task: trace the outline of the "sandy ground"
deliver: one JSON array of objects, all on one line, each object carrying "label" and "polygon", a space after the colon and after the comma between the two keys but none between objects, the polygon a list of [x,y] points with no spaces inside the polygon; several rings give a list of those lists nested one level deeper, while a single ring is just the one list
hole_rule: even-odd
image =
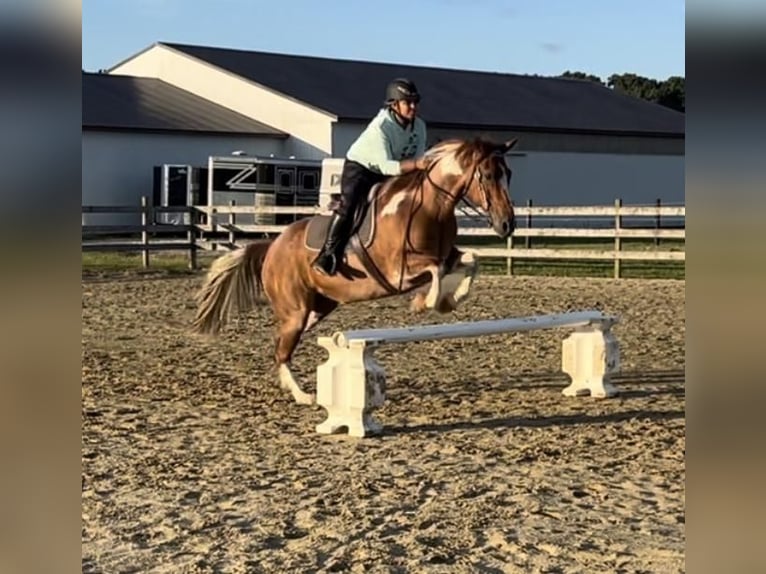
[{"label": "sandy ground", "polygon": [[492,318],[596,308],[619,315],[621,322],[614,330],[620,342],[623,373],[615,381],[622,395],[617,399],[569,398],[560,394],[567,380],[559,371],[562,330],[395,346],[376,354],[388,373],[387,403],[376,415],[386,427],[383,437],[363,439],[315,434],[313,427],[324,419],[321,408],[297,406],[278,386],[271,364],[272,318],[266,307],[238,320],[214,341],[188,335],[186,328],[194,313],[191,297],[201,278],[124,277],[83,280],[82,375],[82,572],[407,572],[559,572],[683,572],[685,535],[684,281],[480,277],[466,306],[452,317],[410,315],[404,298],[341,308],[298,348],[295,365],[306,390],[314,391],[314,367],[325,358],[315,336],[341,329]]}]

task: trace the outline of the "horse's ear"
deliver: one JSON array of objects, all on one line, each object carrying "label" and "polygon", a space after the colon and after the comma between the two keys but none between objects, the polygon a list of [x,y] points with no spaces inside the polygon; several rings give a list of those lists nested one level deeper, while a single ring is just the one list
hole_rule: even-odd
[{"label": "horse's ear", "polygon": [[518,141],[518,137],[507,141],[502,145],[504,152],[507,152],[514,147],[515,147]]}]

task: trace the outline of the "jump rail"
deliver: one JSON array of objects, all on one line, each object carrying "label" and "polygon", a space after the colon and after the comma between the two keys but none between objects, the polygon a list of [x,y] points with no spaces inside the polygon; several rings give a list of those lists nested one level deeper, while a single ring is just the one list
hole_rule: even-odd
[{"label": "jump rail", "polygon": [[385,329],[377,329],[337,332],[329,337],[319,337],[317,342],[329,352],[328,360],[317,367],[317,403],[328,411],[326,420],[316,426],[316,432],[323,434],[335,433],[346,427],[350,436],[361,437],[382,432],[383,427],[372,415],[373,411],[383,406],[385,401],[386,381],[385,371],[373,356],[374,350],[383,345],[457,338],[466,338],[554,328],[566,328],[574,330],[562,343],[562,371],[570,376],[572,382],[561,392],[566,396],[614,397],[619,392],[611,383],[611,374],[619,370],[619,344],[610,329],[618,319],[596,311],[581,311],[568,313],[482,321]]}]

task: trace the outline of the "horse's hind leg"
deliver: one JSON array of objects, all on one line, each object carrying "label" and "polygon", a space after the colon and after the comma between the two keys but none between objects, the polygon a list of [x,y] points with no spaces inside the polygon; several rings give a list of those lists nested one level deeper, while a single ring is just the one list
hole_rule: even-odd
[{"label": "horse's hind leg", "polygon": [[317,294],[314,298],[312,309],[309,315],[308,320],[303,332],[304,334],[317,325],[324,318],[337,308],[338,303],[319,294]]},{"label": "horse's hind leg", "polygon": [[297,404],[314,404],[316,395],[303,391],[300,387],[292,373],[290,366],[292,355],[303,334],[312,328],[337,307],[337,303],[318,294],[313,301],[310,310],[302,308],[282,315],[276,347],[276,360],[279,370],[280,383],[283,389],[290,390]]},{"label": "horse's hind leg", "polygon": [[280,326],[276,341],[276,348],[275,357],[278,367],[280,383],[282,388],[290,391],[298,404],[314,404],[315,395],[302,390],[293,376],[290,366],[292,355],[299,342],[308,320],[309,312],[305,309],[299,309],[280,317]]}]

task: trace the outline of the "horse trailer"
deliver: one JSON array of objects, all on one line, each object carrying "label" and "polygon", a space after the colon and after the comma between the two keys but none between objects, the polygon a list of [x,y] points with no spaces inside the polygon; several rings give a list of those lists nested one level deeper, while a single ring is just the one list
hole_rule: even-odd
[{"label": "horse trailer", "polygon": [[[209,156],[207,167],[178,164],[163,164],[154,168],[154,184],[153,197],[155,206],[191,206],[224,207],[234,201],[237,206],[318,206],[320,201],[321,161],[299,159],[247,156]],[[236,221],[240,224],[285,225],[306,216],[297,214],[236,214]],[[155,222],[159,224],[178,225],[189,224],[189,218],[183,214],[166,213],[155,216]],[[214,218],[215,223],[228,223],[228,214],[216,214]],[[202,217],[200,223],[214,223]]]},{"label": "horse trailer", "polygon": [[[269,158],[242,156],[210,156],[208,164],[208,206],[225,206],[232,200],[239,206],[315,207],[319,204],[319,193],[321,174],[321,160]],[[280,214],[237,214],[237,222],[243,224],[270,225],[286,225],[306,216],[288,213]],[[216,215],[215,223],[225,223],[228,219],[228,215]]]}]

